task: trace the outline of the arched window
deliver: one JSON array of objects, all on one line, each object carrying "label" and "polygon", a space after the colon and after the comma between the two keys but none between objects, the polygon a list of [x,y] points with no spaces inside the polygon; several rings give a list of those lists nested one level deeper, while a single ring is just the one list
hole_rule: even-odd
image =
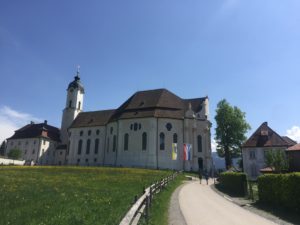
[{"label": "arched window", "polygon": [[91,134],[91,130],[88,131],[88,136],[92,135]]},{"label": "arched window", "polygon": [[146,150],[147,148],[147,134],[145,131],[142,135],[142,150]]},{"label": "arched window", "polygon": [[128,150],[129,140],[129,135],[127,132],[124,136],[124,150],[127,151]]},{"label": "arched window", "polygon": [[113,138],[113,152],[117,151],[116,150],[116,135],[114,135]]},{"label": "arched window", "polygon": [[94,153],[97,154],[98,154],[99,143],[99,139],[97,138],[95,141],[95,146]]},{"label": "arched window", "polygon": [[73,107],[72,106],[72,100],[70,100],[69,103],[69,108]]},{"label": "arched window", "polygon": [[198,152],[202,152],[202,136],[200,135],[198,135],[197,138]]},{"label": "arched window", "polygon": [[110,141],[108,137],[107,139],[107,152],[109,152],[109,146],[110,142],[109,144]]},{"label": "arched window", "polygon": [[89,138],[87,141],[86,152],[86,154],[89,154],[90,152],[90,144],[91,142]]},{"label": "arched window", "polygon": [[83,131],[80,131],[80,136],[83,136]]},{"label": "arched window", "polygon": [[81,102],[79,100],[78,107],[79,111],[81,107]]},{"label": "arched window", "polygon": [[173,143],[178,143],[178,137],[176,133],[174,133],[173,136]]},{"label": "arched window", "polygon": [[165,148],[165,136],[163,132],[161,132],[160,135],[160,150],[164,150]]},{"label": "arched window", "polygon": [[80,155],[82,150],[82,140],[79,140],[78,147],[78,155]]}]

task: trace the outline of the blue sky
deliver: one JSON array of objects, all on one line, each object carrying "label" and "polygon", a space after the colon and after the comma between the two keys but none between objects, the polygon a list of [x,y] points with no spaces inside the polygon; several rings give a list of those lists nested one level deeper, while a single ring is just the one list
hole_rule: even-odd
[{"label": "blue sky", "polygon": [[0,141],[12,134],[14,130],[32,120],[42,120],[47,119],[49,123],[59,127],[68,84],[74,77],[77,65],[81,65],[81,76],[86,92],[84,103],[84,111],[116,108],[137,90],[166,88],[183,98],[194,98],[208,95],[210,99],[211,120],[213,124],[212,135],[215,127],[214,115],[217,103],[224,98],[246,112],[246,117],[252,128],[248,135],[264,121],[268,121],[270,126],[282,135],[288,134],[300,141],[299,91],[300,77],[300,1],[296,0],[253,0],[249,1],[227,0],[206,1],[202,0],[154,0],[148,1],[144,0],[60,1],[51,0],[33,1],[2,0],[0,4]]}]

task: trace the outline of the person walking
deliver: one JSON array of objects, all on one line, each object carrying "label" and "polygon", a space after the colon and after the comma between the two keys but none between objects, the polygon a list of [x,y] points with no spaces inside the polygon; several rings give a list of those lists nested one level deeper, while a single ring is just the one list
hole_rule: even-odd
[{"label": "person walking", "polygon": [[208,181],[209,177],[207,172],[205,172],[205,176],[204,174],[206,181],[206,182],[208,186]]},{"label": "person walking", "polygon": [[199,177],[200,183],[201,185],[202,177],[202,172],[199,168]]}]

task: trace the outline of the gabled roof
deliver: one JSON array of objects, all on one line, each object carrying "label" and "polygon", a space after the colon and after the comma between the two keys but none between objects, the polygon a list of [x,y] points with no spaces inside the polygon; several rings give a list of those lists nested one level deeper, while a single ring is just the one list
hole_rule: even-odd
[{"label": "gabled roof", "polygon": [[297,143],[297,142],[286,136],[282,136],[283,139],[291,146],[298,144]]},{"label": "gabled roof", "polygon": [[70,128],[83,127],[100,126],[103,126],[107,124],[113,114],[115,110],[104,110],[102,111],[83,112],[82,112],[78,114],[78,115],[71,125]]},{"label": "gabled roof", "polygon": [[46,120],[44,123],[35,124],[33,123],[27,125],[15,131],[15,133],[12,137],[8,138],[8,140],[13,139],[17,139],[36,138],[41,137],[48,138],[54,141],[60,141],[60,133],[59,129],[53,126],[47,124]]},{"label": "gabled roof", "polygon": [[288,148],[287,151],[300,151],[300,142],[299,144],[293,145],[293,146]]},{"label": "gabled roof", "polygon": [[295,144],[296,143],[292,140],[286,137],[282,137],[279,135],[269,127],[267,122],[264,122],[252,135],[243,145],[242,147],[244,148],[259,147],[289,147]]}]

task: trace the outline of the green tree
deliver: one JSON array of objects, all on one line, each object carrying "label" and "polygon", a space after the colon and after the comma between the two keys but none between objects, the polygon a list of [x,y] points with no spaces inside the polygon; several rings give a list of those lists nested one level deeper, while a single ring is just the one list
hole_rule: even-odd
[{"label": "green tree", "polygon": [[285,152],[281,150],[272,149],[265,151],[265,161],[266,165],[272,169],[275,173],[280,173],[283,171],[289,170],[288,169],[289,166],[288,161]]},{"label": "green tree", "polygon": [[4,155],[6,147],[6,141],[3,141],[0,147],[0,155]]},{"label": "green tree", "polygon": [[20,149],[11,149],[9,153],[8,154],[8,158],[18,160],[16,159],[20,159],[22,155],[22,153]]},{"label": "green tree", "polygon": [[250,129],[250,125],[246,122],[245,117],[245,113],[235,106],[233,107],[224,99],[219,102],[217,106],[215,119],[217,124],[216,131],[217,152],[220,157],[225,157],[225,165],[228,170],[232,165],[232,158],[238,157],[241,153],[241,147],[242,143],[246,140],[246,135],[245,137],[246,132]]}]

